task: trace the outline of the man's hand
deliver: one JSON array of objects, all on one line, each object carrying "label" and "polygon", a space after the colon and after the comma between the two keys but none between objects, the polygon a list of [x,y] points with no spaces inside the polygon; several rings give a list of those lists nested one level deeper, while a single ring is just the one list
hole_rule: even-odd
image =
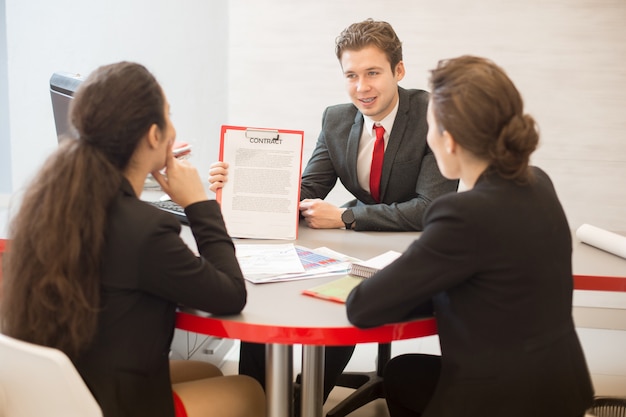
[{"label": "man's hand", "polygon": [[224,184],[227,180],[228,172],[228,163],[219,161],[211,164],[209,171],[209,176],[208,181],[210,185],[209,188],[211,191],[215,192],[219,189],[223,188]]},{"label": "man's hand", "polygon": [[300,202],[299,208],[308,226],[308,227],[316,229],[326,229],[343,228],[345,225],[341,219],[341,215],[344,209],[335,206],[320,199],[305,199]]}]

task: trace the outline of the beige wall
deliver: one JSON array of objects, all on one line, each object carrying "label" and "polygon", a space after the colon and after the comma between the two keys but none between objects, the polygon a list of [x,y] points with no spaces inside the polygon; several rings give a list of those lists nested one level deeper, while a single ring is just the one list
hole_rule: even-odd
[{"label": "beige wall", "polygon": [[[474,54],[489,57],[505,68],[524,96],[528,110],[540,124],[542,142],[532,161],[551,174],[573,229],[586,222],[608,229],[626,231],[626,44],[626,2],[622,0],[539,0],[517,1],[497,0],[387,1],[371,0],[353,1],[321,0],[310,2],[231,0],[229,4],[230,27],[229,50],[229,123],[305,130],[306,159],[312,150],[319,131],[322,110],[326,105],[347,101],[339,66],[334,55],[334,38],[346,25],[370,17],[391,22],[403,43],[407,75],[400,85],[409,88],[426,88],[429,69],[433,68],[439,59],[464,54]],[[339,193],[336,198],[340,200],[346,195]]]},{"label": "beige wall", "polygon": [[210,161],[216,158],[220,124],[226,119],[227,85],[227,50],[223,40],[228,31],[228,0],[186,0],[180,4],[176,2],[144,0],[109,0],[105,2],[78,2],[74,0],[0,0],[0,178],[0,208],[14,202],[46,157],[58,146],[49,90],[49,79],[54,72],[63,71],[87,75],[98,66],[123,60],[140,62],[153,72],[165,90],[172,108],[172,118],[180,138],[193,144],[195,162],[206,172]]},{"label": "beige wall", "polygon": [[[117,0],[106,10],[74,7],[72,0],[57,1],[52,8],[44,0],[0,0],[6,19],[6,44],[0,42],[0,56],[6,54],[7,62],[0,64],[10,88],[0,91],[0,112],[8,122],[0,128],[0,152],[11,155],[10,164],[3,163],[0,172],[13,183],[13,192],[19,191],[44,158],[56,146],[51,107],[46,86],[51,73],[58,70],[88,72],[97,65],[123,59],[139,60],[155,72],[168,92],[180,138],[194,144],[194,161],[204,173],[218,156],[219,125],[224,123],[305,130],[305,161],[310,156],[319,131],[321,113],[326,105],[347,101],[340,69],[334,54],[334,37],[349,24],[369,17],[390,21],[404,42],[404,57],[408,72],[401,86],[426,88],[428,72],[440,59],[468,53],[488,56],[504,67],[522,92],[529,112],[535,116],[542,130],[542,143],[533,160],[552,176],[573,229],[584,223],[626,232],[626,116],[626,5],[625,0],[482,0],[470,2],[463,0],[416,1],[410,0],[318,0],[314,2],[279,0],[187,1],[173,9],[168,3],[144,7],[141,1],[122,18],[115,10],[127,7],[123,1]],[[330,197],[337,203],[349,198],[341,188]],[[7,206],[10,196],[0,189],[0,206]],[[135,19],[143,12],[145,19]]]},{"label": "beige wall", "polygon": [[[229,0],[230,37],[228,43],[229,59],[229,123],[262,127],[301,129],[305,131],[305,160],[310,156],[319,132],[322,112],[325,106],[348,101],[338,63],[334,55],[334,38],[349,24],[370,17],[391,22],[402,41],[407,74],[401,85],[407,88],[426,88],[429,69],[433,68],[439,59],[465,54],[488,56],[505,69],[521,91],[529,113],[535,117],[541,128],[541,144],[532,161],[552,177],[572,228],[588,223],[607,229],[626,232],[626,26],[626,0],[435,0],[318,0],[314,2],[279,0],[252,1]],[[577,330],[587,357],[597,395],[623,395],[626,390],[626,361],[621,353],[626,342],[626,296],[599,294],[577,294],[575,313]],[[370,370],[375,352],[360,344],[349,366],[356,370]],[[437,340],[417,340],[406,344],[394,343],[396,351],[429,351],[438,348]],[[347,201],[348,193],[339,189],[329,197],[336,202]]]}]

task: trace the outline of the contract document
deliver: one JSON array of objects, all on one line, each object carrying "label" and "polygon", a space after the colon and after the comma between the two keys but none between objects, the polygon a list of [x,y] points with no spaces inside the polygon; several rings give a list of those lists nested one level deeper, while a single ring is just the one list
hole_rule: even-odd
[{"label": "contract document", "polygon": [[218,190],[216,197],[220,205],[228,233],[235,238],[277,239],[293,240],[297,238],[299,218],[299,207],[304,132],[292,130],[253,128],[233,126],[222,126],[219,159],[229,164],[228,179],[222,189]]}]

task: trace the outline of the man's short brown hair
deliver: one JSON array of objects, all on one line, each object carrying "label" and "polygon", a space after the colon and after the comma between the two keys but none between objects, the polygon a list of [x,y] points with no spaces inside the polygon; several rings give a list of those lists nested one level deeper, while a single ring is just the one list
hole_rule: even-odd
[{"label": "man's short brown hair", "polygon": [[376,46],[385,53],[394,72],[397,65],[402,59],[402,44],[391,25],[383,21],[375,21],[371,18],[364,21],[352,24],[342,31],[340,35],[336,38],[336,56],[340,61],[344,51],[349,50],[357,51],[369,46]]}]

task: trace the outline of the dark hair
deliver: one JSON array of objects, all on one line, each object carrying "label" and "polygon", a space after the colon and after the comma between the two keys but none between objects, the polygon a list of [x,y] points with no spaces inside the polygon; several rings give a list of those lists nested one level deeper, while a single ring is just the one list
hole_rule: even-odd
[{"label": "dark hair", "polygon": [[336,56],[340,60],[345,50],[350,50],[357,51],[369,46],[375,46],[384,51],[394,73],[397,65],[403,59],[402,52],[402,44],[391,25],[383,21],[375,21],[371,18],[364,21],[352,24],[342,31],[340,35],[336,38]]},{"label": "dark hair", "polygon": [[517,89],[503,70],[492,62],[484,58],[469,56],[462,56],[457,58],[440,61],[436,69],[431,71],[430,85],[433,113],[441,132],[448,131],[460,145],[480,158],[489,161],[490,168],[503,177],[522,183],[529,181],[528,160],[538,144],[539,136],[534,119],[523,112],[523,101]]},{"label": "dark hair", "polygon": [[118,192],[126,168],[140,140],[153,124],[165,128],[164,96],[158,83],[145,67],[134,63],[123,62],[97,68],[79,87],[70,108],[70,120],[78,136],[61,141],[57,150],[49,157],[24,194],[20,207],[10,226],[11,246],[4,258],[4,289],[0,307],[0,317],[3,333],[34,343],[57,348],[74,358],[92,340],[96,330],[99,303],[101,263],[105,237],[108,207]]}]

